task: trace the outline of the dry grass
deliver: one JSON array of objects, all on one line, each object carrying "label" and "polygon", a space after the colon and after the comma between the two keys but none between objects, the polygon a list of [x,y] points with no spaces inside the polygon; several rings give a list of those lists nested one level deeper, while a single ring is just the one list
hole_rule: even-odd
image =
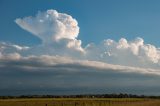
[{"label": "dry grass", "polygon": [[94,98],[92,99],[88,98],[68,98],[54,99],[49,98],[47,99],[8,99],[0,100],[0,106],[160,106],[160,100],[156,99],[145,99],[131,98],[133,99],[125,98]]}]

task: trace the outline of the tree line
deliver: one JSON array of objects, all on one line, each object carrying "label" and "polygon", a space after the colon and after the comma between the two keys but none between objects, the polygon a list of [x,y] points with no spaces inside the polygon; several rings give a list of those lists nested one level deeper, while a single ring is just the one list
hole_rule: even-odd
[{"label": "tree line", "polygon": [[160,98],[160,96],[152,96],[140,95],[126,94],[121,93],[119,94],[92,94],[78,95],[27,95],[13,96],[0,96],[0,99],[7,99],[22,98]]}]

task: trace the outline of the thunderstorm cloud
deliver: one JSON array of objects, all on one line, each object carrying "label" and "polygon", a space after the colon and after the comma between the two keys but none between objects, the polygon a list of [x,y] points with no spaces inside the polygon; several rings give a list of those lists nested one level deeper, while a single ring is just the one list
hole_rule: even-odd
[{"label": "thunderstorm cloud", "polygon": [[[0,91],[7,90],[11,92],[10,87],[18,91],[17,89],[23,90],[30,89],[32,92],[35,89],[39,89],[39,93],[45,89],[48,89],[48,92],[54,90],[58,93],[57,88],[62,90],[58,91],[63,93],[63,89],[68,90],[68,93],[82,93],[94,91],[97,92],[96,89],[103,89],[104,92],[106,89],[110,92],[116,91],[119,92],[123,92],[138,93],[142,91],[150,93],[154,93],[154,92],[147,92],[151,89],[155,89],[155,92],[160,88],[157,84],[160,80],[159,76],[160,74],[160,49],[151,44],[146,44],[142,38],[138,37],[133,40],[129,41],[123,37],[119,41],[115,41],[111,39],[105,39],[98,44],[90,43],[85,46],[82,46],[82,41],[78,38],[79,32],[79,28],[77,20],[70,15],[56,11],[51,9],[43,12],[39,12],[34,16],[28,16],[23,18],[19,18],[15,19],[16,24],[23,29],[29,32],[40,39],[42,43],[32,47],[22,46],[10,43],[0,42],[0,85],[4,85],[0,87]],[[4,94],[1,91],[0,94]],[[85,88],[85,92],[83,91]]]}]

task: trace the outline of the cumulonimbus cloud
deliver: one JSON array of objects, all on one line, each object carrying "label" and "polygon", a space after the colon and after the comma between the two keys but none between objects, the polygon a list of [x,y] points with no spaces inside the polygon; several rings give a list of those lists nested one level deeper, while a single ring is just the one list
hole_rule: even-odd
[{"label": "cumulonimbus cloud", "polygon": [[35,17],[29,16],[31,17],[26,17],[22,19],[21,18],[17,18],[15,21],[19,26],[28,31],[37,36],[43,41],[46,43],[49,43],[54,41],[57,40],[65,38],[68,39],[76,39],[79,33],[79,31],[78,22],[71,16],[64,13],[59,13],[55,10],[48,10],[45,12],[38,12],[38,13]]},{"label": "cumulonimbus cloud", "polygon": [[[15,21],[20,27],[27,31],[28,31],[42,40],[43,46],[42,48],[47,48],[50,46],[54,46],[55,48],[59,46],[59,48],[70,49],[69,51],[76,51],[83,52],[83,50],[81,47],[81,40],[77,40],[77,37],[79,33],[79,29],[78,22],[71,16],[64,13],[59,13],[55,10],[48,10],[45,12],[38,12],[38,14],[34,17],[31,16],[23,18],[17,18]],[[50,50],[49,48],[48,50]],[[61,52],[60,50],[59,52]]]},{"label": "cumulonimbus cloud", "polygon": [[109,39],[104,40],[98,44],[90,43],[86,46],[82,47],[82,41],[77,38],[79,33],[79,28],[78,23],[76,19],[69,15],[64,13],[60,13],[53,9],[42,12],[38,12],[37,16],[32,16],[21,18],[17,18],[15,21],[21,28],[31,33],[41,39],[42,43],[37,45],[33,47],[22,46],[4,42],[0,42],[0,86],[1,84],[0,90],[7,89],[11,86],[16,88],[23,87],[19,89],[29,89],[31,88],[40,89],[44,87],[47,88],[64,88],[68,87],[69,89],[74,88],[85,88],[91,87],[96,88],[97,86],[105,89],[105,88],[109,87],[116,90],[121,88],[124,89],[125,87],[131,89],[133,92],[132,88],[137,89],[137,85],[142,86],[148,88],[147,93],[154,87],[159,90],[160,86],[156,83],[160,81],[159,77],[160,73],[160,49],[150,44],[146,44],[142,38],[138,37],[134,40],[128,41],[124,38],[122,38],[118,41],[116,41]]},{"label": "cumulonimbus cloud", "polygon": [[42,40],[42,44],[35,47],[31,47],[28,51],[30,54],[28,55],[56,55],[74,57],[72,58],[78,59],[96,61],[98,61],[111,64],[126,66],[145,68],[152,68],[158,70],[160,67],[160,49],[155,47],[154,45],[149,44],[145,44],[143,39],[139,37],[138,36],[135,40],[129,41],[128,41],[124,38],[122,38],[117,42],[113,40],[109,39],[107,39],[96,45],[93,43],[91,43],[84,47],[81,46],[81,40],[77,39],[79,31],[78,21],[71,16],[64,13],[60,13],[55,10],[48,10],[44,12],[40,12],[35,16],[31,16],[23,18],[17,18],[15,21],[19,26],[27,31],[38,37]]}]

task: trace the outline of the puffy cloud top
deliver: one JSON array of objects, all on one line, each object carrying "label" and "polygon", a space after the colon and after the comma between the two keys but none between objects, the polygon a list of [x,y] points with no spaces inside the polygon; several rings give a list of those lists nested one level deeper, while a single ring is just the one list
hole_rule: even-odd
[{"label": "puffy cloud top", "polygon": [[[42,45],[44,46],[40,48],[42,49],[46,49],[47,47],[47,52],[54,51],[64,52],[60,50],[66,49],[68,51],[73,51],[80,52],[80,53],[84,52],[83,48],[81,46],[81,40],[77,40],[77,38],[79,33],[79,29],[78,22],[71,16],[64,13],[59,13],[55,10],[48,10],[45,12],[38,12],[38,14],[37,15],[33,17],[32,16],[21,18],[17,18],[15,21],[19,26],[25,30],[26,30],[38,37],[42,40]],[[45,50],[43,50],[43,54]],[[54,44],[54,48],[53,46]]]},{"label": "puffy cloud top", "polygon": [[68,39],[76,39],[78,35],[79,31],[79,29],[77,21],[71,16],[64,13],[59,13],[55,10],[48,10],[45,12],[38,12],[38,14],[34,17],[31,16],[23,18],[24,19],[18,18],[15,21],[19,26],[28,31],[37,36],[45,43],[49,43],[54,41],[57,40],[65,38]]},{"label": "puffy cloud top", "polygon": [[[71,16],[64,13],[60,13],[55,10],[48,10],[44,12],[37,12],[39,13],[35,16],[31,16],[22,18],[17,18],[15,21],[20,27],[28,31],[38,37],[43,41],[41,45],[36,46],[29,49],[30,55],[56,55],[72,57],[72,58],[84,60],[98,61],[106,63],[119,65],[126,66],[146,68],[160,69],[160,50],[153,45],[149,44],[145,44],[143,39],[139,37],[133,40],[129,41],[127,39],[123,38],[122,38],[118,41],[110,40],[112,39],[107,39],[96,45],[97,44],[91,43],[87,45],[84,49],[81,45],[82,41],[77,39],[77,38],[79,31],[78,22]],[[17,45],[13,45],[13,47],[18,49],[22,49],[21,47]],[[12,50],[15,51],[12,53],[16,53],[23,54],[16,50],[16,51]],[[1,55],[3,55],[2,52]]]},{"label": "puffy cloud top", "polygon": [[144,44],[144,40],[143,39],[138,37],[134,40],[130,41],[128,41],[124,38],[122,38],[117,42],[113,40],[109,39],[105,40],[98,45],[92,44],[87,44],[89,45],[85,48],[86,52],[86,57],[92,60],[102,61],[105,62],[113,64],[118,64],[128,66],[141,67],[150,68],[154,68],[159,69],[160,67],[160,50],[153,45],[149,44]]}]

